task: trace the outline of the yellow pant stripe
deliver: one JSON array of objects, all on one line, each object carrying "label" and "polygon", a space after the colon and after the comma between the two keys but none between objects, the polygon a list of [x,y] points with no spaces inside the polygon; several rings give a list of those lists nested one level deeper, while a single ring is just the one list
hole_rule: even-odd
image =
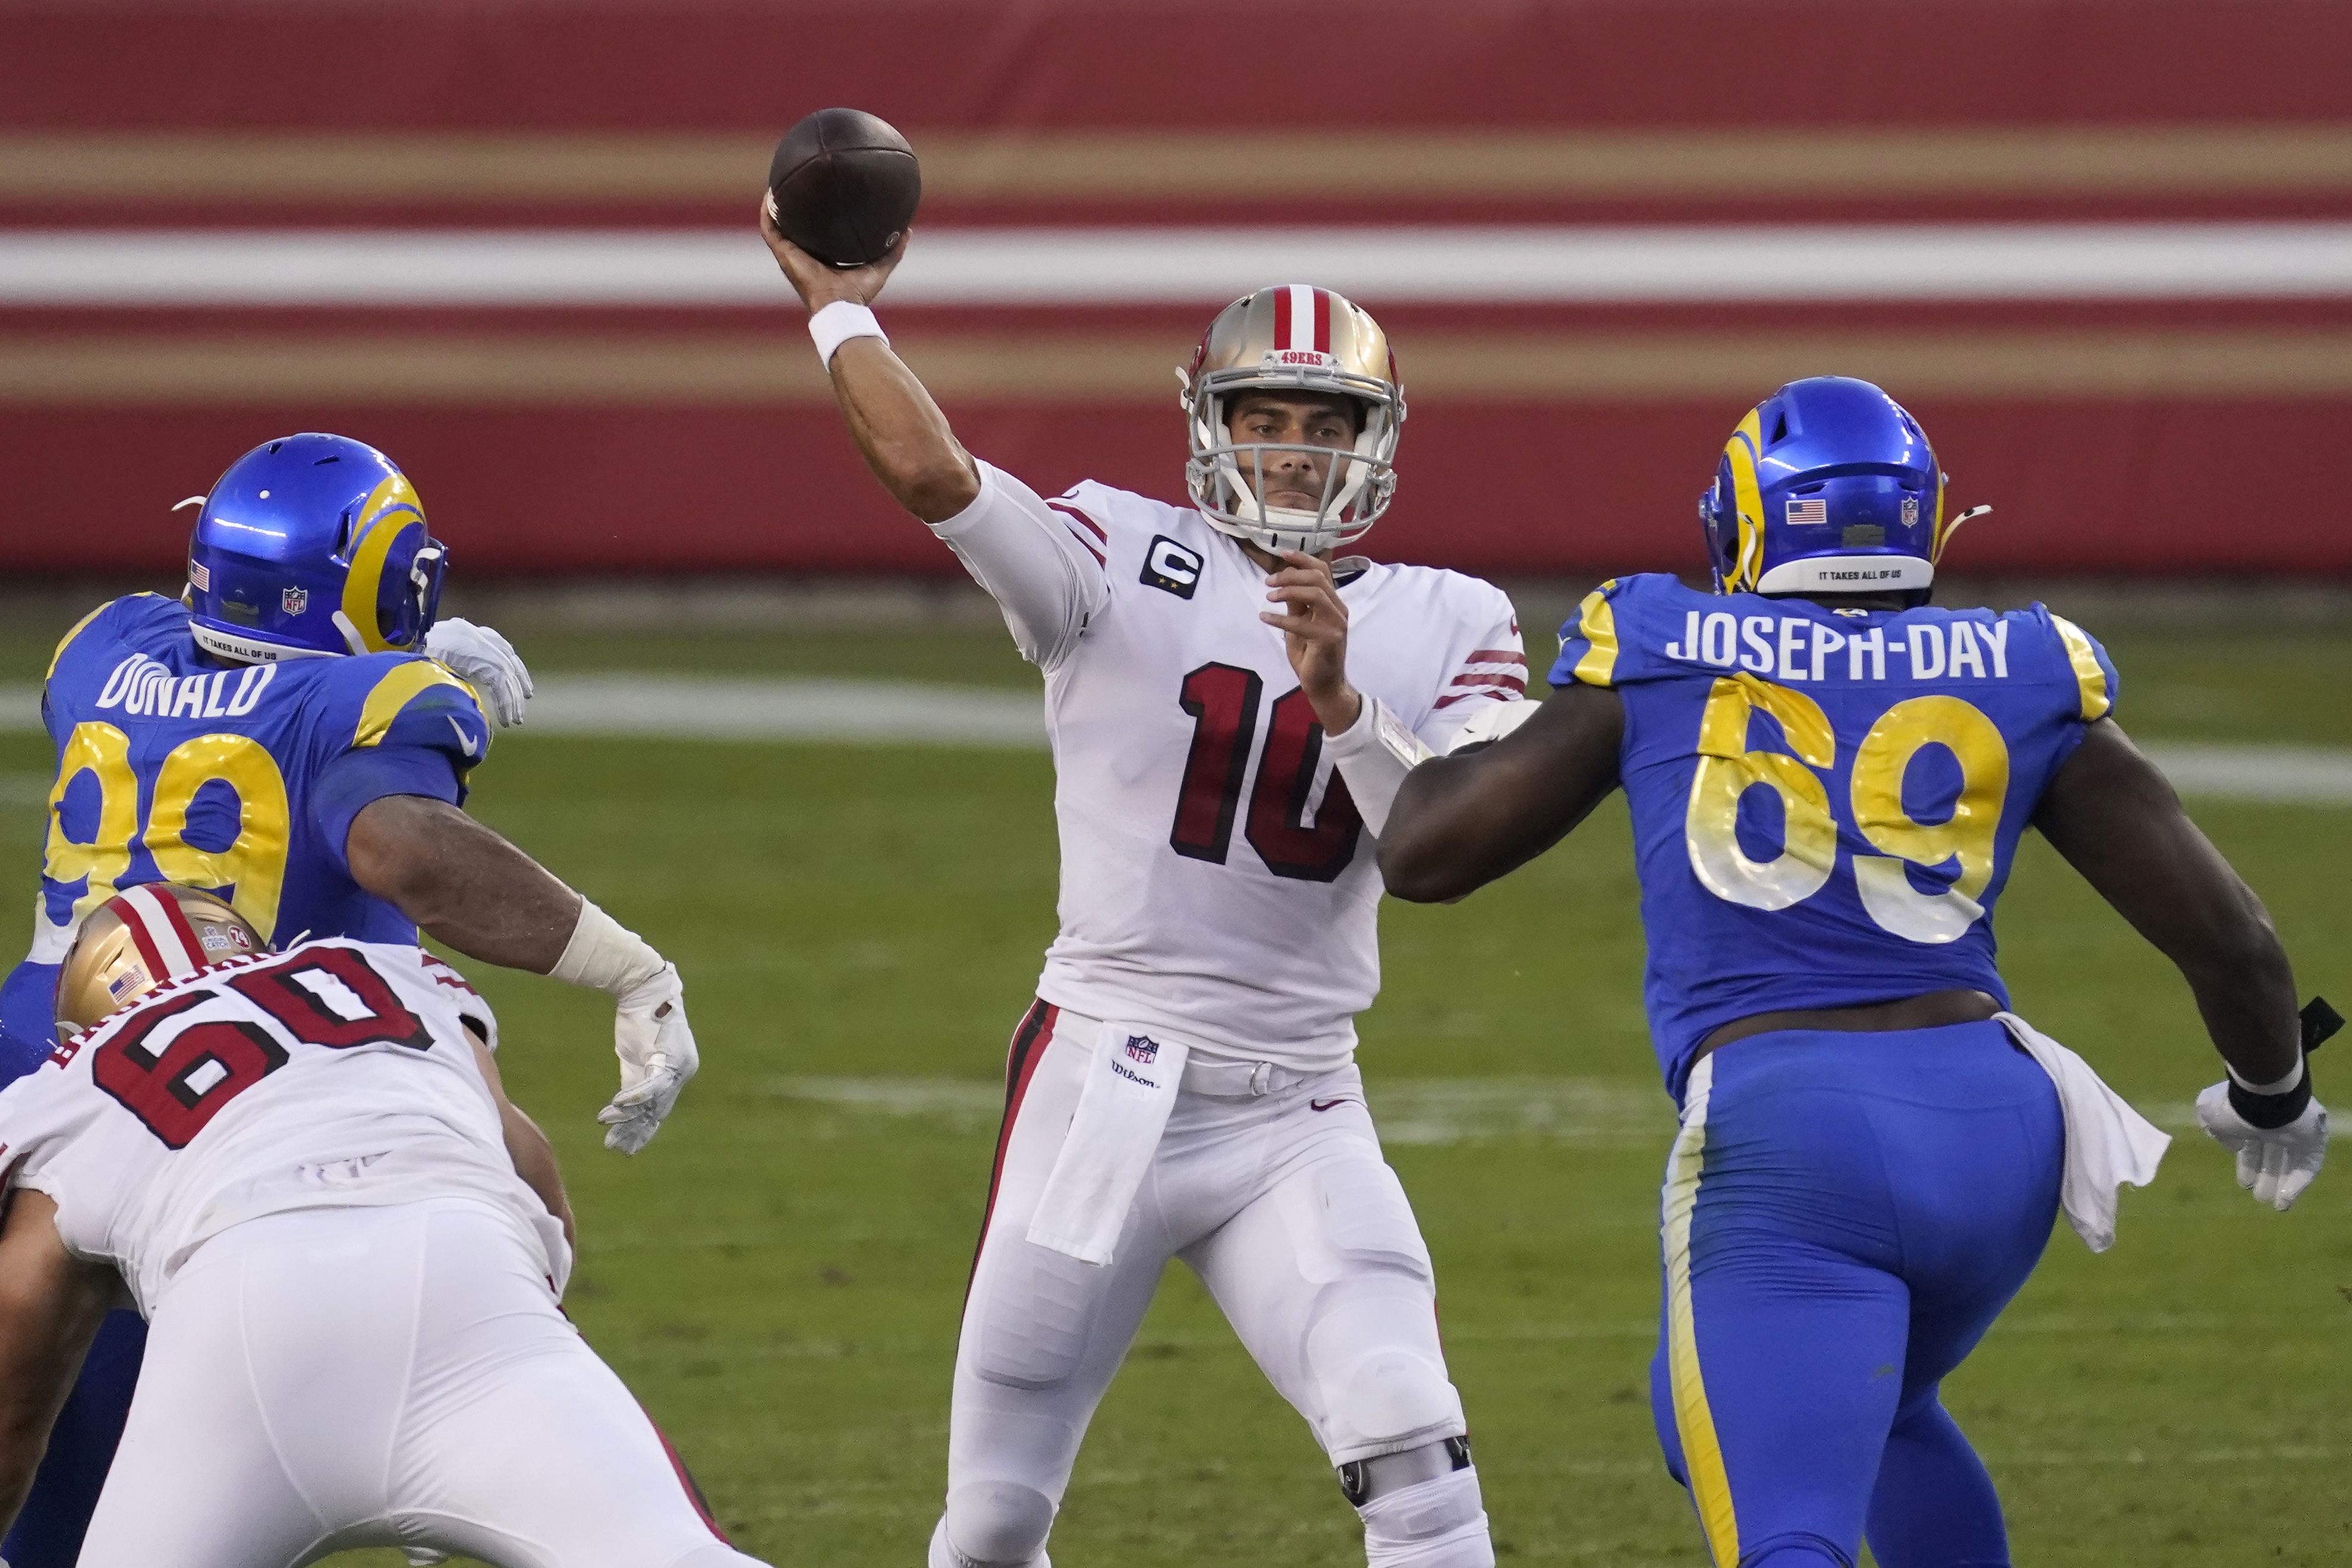
[{"label": "yellow pant stripe", "polygon": [[1675,1417],[1692,1494],[1716,1568],[1735,1568],[1739,1557],[1738,1525],[1725,1465],[1706,1397],[1696,1346],[1689,1268],[1690,1228],[1700,1179],[1713,1062],[1709,1057],[1696,1064],[1686,1089],[1685,1119],[1672,1154],[1664,1195],[1663,1235],[1666,1269],[1669,1371]]}]

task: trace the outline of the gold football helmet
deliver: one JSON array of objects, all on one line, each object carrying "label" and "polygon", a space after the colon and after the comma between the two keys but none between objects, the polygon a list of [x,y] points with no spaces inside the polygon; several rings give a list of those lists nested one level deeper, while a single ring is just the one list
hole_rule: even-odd
[{"label": "gold football helmet", "polygon": [[[1393,461],[1406,409],[1385,333],[1368,313],[1336,292],[1302,284],[1265,288],[1227,306],[1213,321],[1182,382],[1180,401],[1188,416],[1187,488],[1195,505],[1213,527],[1267,550],[1318,552],[1360,538],[1386,509],[1396,482]],[[1251,391],[1319,391],[1355,399],[1363,415],[1353,449],[1234,441],[1226,420],[1233,395]],[[1328,460],[1319,503],[1316,510],[1265,506],[1263,462],[1266,454],[1301,452]]]},{"label": "gold football helmet", "polygon": [[163,984],[232,959],[269,951],[258,931],[213,894],[161,882],[129,888],[86,917],[60,967],[54,1012],[61,1036],[86,1028]]}]

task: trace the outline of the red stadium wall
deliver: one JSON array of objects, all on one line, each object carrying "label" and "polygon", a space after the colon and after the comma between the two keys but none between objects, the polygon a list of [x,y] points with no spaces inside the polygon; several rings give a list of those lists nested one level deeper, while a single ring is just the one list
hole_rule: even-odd
[{"label": "red stadium wall", "polygon": [[[0,570],[171,569],[187,521],[167,510],[251,443],[295,428],[334,428],[379,443],[404,463],[467,573],[953,571],[952,561],[882,500],[840,430],[786,291],[707,257],[767,268],[747,218],[773,135],[807,108],[850,102],[894,120],[926,158],[921,231],[884,318],[974,449],[1051,490],[1084,476],[1173,496],[1183,455],[1171,378],[1230,277],[1300,232],[1391,330],[1411,402],[1397,505],[1372,542],[1381,552],[1517,575],[1692,564],[1694,500],[1732,422],[1780,379],[1838,371],[1881,380],[1927,424],[1961,502],[1997,505],[1955,548],[1968,571],[2342,575],[2352,558],[2335,459],[2352,420],[2352,8],[2333,0],[1717,0],[1309,4],[1283,10],[1166,0],[795,3],[0,3]],[[650,246],[584,282],[531,260],[528,243],[582,233]],[[1619,246],[1590,269],[1495,259],[1524,231]],[[1202,270],[1135,282],[1096,244],[1139,233]]]}]

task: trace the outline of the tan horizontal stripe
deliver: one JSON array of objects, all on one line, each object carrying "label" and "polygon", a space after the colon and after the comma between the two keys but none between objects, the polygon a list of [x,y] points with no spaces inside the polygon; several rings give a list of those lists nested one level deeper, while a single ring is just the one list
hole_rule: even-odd
[{"label": "tan horizontal stripe", "polygon": [[[1332,132],[1272,136],[1177,133],[924,133],[916,139],[928,195],[958,200],[1384,198],[1668,198],[2254,195],[2352,191],[2352,122],[2311,125],[1898,131]],[[422,201],[463,203],[753,201],[772,144],[764,136],[539,134],[477,135],[102,134],[0,134],[0,200],[350,204]]]},{"label": "tan horizontal stripe", "polygon": [[[1872,378],[1910,395],[2084,398],[2341,397],[2352,395],[2352,332],[2185,331],[2170,332],[1648,333],[1431,334],[1404,346],[1403,362],[1411,398],[1656,399],[1752,395],[1795,376],[1836,373]],[[310,337],[124,338],[0,335],[0,404],[26,406],[332,402],[409,405],[671,405],[830,402],[829,389],[806,342],[796,337],[693,336]],[[905,333],[898,346],[942,400],[1141,403],[1174,408],[1171,370],[1185,352],[1173,339],[1109,335],[996,338]]]}]

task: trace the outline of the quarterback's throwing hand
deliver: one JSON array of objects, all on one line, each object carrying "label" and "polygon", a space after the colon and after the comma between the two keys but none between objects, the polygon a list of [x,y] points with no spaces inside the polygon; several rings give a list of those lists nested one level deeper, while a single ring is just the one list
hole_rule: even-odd
[{"label": "quarterback's throwing hand", "polygon": [[841,301],[870,306],[904,255],[909,235],[902,234],[897,245],[877,261],[859,267],[835,268],[813,257],[787,239],[777,227],[768,210],[767,196],[762,195],[759,222],[761,232],[777,263],[811,314],[829,304]]},{"label": "quarterback's throwing hand", "polygon": [[515,727],[523,721],[525,706],[535,689],[529,669],[508,639],[495,630],[457,618],[437,619],[426,634],[422,651],[471,685],[487,702],[499,727]]},{"label": "quarterback's throwing hand", "polygon": [[1261,619],[1284,632],[1287,656],[1326,733],[1339,733],[1352,726],[1360,710],[1361,698],[1347,681],[1346,664],[1349,615],[1328,561],[1304,552],[1286,551],[1279,556],[1285,565],[1267,576],[1268,598],[1283,608],[1261,612]]},{"label": "quarterback's throwing hand", "polygon": [[2273,1128],[2258,1127],[2247,1120],[2231,1102],[2231,1084],[2225,1080],[2204,1090],[2197,1103],[2198,1119],[2208,1134],[2235,1153],[2238,1183],[2252,1192],[2256,1200],[2284,1213],[2311,1184],[2324,1164],[2327,1137],[2327,1118],[2324,1107],[2314,1098],[2294,1120]]},{"label": "quarterback's throwing hand", "polygon": [[615,1051],[621,1065],[621,1089],[596,1119],[606,1126],[605,1147],[634,1155],[648,1142],[675,1105],[685,1084],[698,1068],[698,1056],[684,1006],[682,982],[674,964],[664,963],[659,972],[617,997]]}]

